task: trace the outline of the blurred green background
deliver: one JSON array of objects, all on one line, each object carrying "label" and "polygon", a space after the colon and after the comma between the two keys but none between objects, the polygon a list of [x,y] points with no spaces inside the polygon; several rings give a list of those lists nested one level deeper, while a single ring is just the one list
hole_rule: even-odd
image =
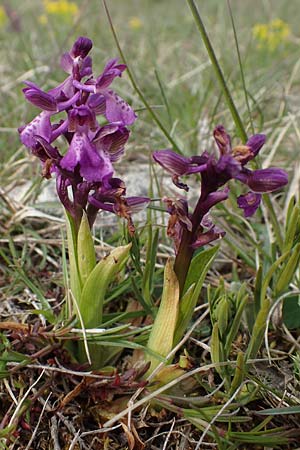
[{"label": "blurred green background", "polygon": [[[224,103],[205,49],[202,43],[187,3],[183,0],[106,0],[121,45],[143,93],[179,146],[186,154],[199,152],[208,144],[212,128],[220,122],[227,126],[234,136],[235,131],[230,115]],[[92,53],[95,74],[101,73],[107,59],[119,56],[101,0],[77,1],[55,0],[38,1],[32,0],[11,0],[3,2],[0,8],[1,100],[1,118],[0,133],[1,153],[0,160],[3,164],[20,149],[16,128],[30,120],[38,110],[25,102],[22,95],[22,82],[27,79],[35,82],[45,89],[50,89],[66,77],[59,65],[60,55],[69,50],[78,35],[87,35],[95,42]],[[254,128],[256,132],[265,131],[269,139],[264,151],[268,153],[275,142],[277,146],[276,158],[280,159],[282,149],[287,165],[294,160],[299,138],[297,120],[299,108],[299,3],[295,0],[232,0],[231,4],[245,77]],[[211,0],[197,3],[239,111],[250,133],[250,118],[247,109],[227,0]],[[152,150],[169,146],[166,138],[153,122],[131,85],[125,73],[123,79],[118,82],[118,90],[139,112],[139,118],[134,127],[135,132],[131,137],[130,157],[143,157]]]}]

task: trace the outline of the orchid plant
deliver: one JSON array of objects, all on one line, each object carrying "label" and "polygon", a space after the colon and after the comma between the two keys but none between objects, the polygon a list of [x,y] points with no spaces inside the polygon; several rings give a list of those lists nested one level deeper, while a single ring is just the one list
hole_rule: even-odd
[{"label": "orchid plant", "polygon": [[[130,132],[127,127],[133,124],[137,117],[133,110],[111,87],[113,80],[121,76],[126,67],[115,59],[108,61],[102,73],[97,78],[92,73],[92,59],[88,55],[93,45],[91,40],[86,37],[79,37],[68,53],[62,54],[61,67],[68,75],[66,79],[56,87],[46,92],[30,81],[25,82],[26,86],[23,92],[28,101],[42,110],[31,122],[19,129],[21,142],[41,161],[43,177],[48,178],[55,174],[58,196],[66,212],[70,274],[69,276],[71,301],[69,305],[69,315],[75,312],[82,327],[88,328],[99,327],[102,323],[103,301],[108,284],[119,270],[129,255],[130,244],[114,249],[108,257],[97,264],[91,229],[100,210],[108,211],[126,219],[130,235],[134,233],[132,215],[138,208],[148,205],[149,199],[145,197],[126,197],[126,185],[121,179],[114,177],[114,164],[122,157]],[[59,148],[63,146],[61,136],[68,147],[64,154]],[[65,113],[64,119],[55,121],[55,116],[59,113]]]},{"label": "orchid plant", "polygon": [[[195,174],[200,174],[201,184],[199,191],[199,196],[193,211],[189,210],[188,201],[182,196],[174,199],[165,197],[167,211],[170,215],[167,232],[174,242],[176,256],[174,263],[169,263],[166,267],[164,289],[160,309],[153,327],[148,344],[150,349],[164,357],[168,357],[174,347],[182,337],[189,323],[198,299],[205,275],[216,253],[217,247],[199,253],[193,258],[195,250],[223,237],[226,232],[214,224],[209,214],[212,207],[226,200],[229,195],[229,181],[234,180],[241,182],[251,190],[237,198],[238,207],[242,209],[245,217],[252,216],[260,205],[262,194],[276,191],[286,185],[288,181],[287,173],[279,168],[273,168],[252,170],[246,167],[247,163],[255,158],[264,144],[266,137],[262,134],[252,135],[244,145],[232,146],[230,137],[223,126],[219,125],[214,129],[214,137],[219,156],[206,151],[198,156],[187,157],[180,155],[169,149],[153,152],[153,159],[172,175],[172,181],[181,190],[188,191],[189,187],[181,181],[180,177]],[[228,301],[224,300],[215,330],[225,321],[228,328],[227,317],[223,305],[228,310]],[[154,357],[150,357],[152,370],[156,368],[160,361]],[[244,305],[245,296],[242,291],[240,296]],[[216,363],[216,359],[212,351],[212,358]]]},{"label": "orchid plant", "polygon": [[[120,78],[127,66],[114,59],[108,61],[102,73],[97,78],[93,75],[91,59],[89,53],[92,48],[92,40],[80,36],[69,51],[61,57],[61,67],[69,76],[56,87],[46,92],[30,81],[25,82],[24,96],[28,101],[42,110],[31,122],[19,129],[21,141],[42,164],[42,175],[46,178],[56,177],[57,194],[66,212],[69,261],[69,316],[75,313],[78,325],[85,329],[98,328],[103,325],[103,306],[105,294],[109,284],[120,270],[128,258],[131,244],[115,248],[108,256],[97,263],[93,241],[92,229],[99,211],[104,210],[115,214],[127,220],[129,234],[134,236],[135,230],[131,215],[137,210],[149,204],[150,199],[146,197],[127,197],[125,184],[121,179],[114,177],[114,165],[125,153],[125,146],[130,134],[128,127],[134,123],[137,117],[130,105],[110,88],[116,76]],[[237,198],[238,207],[242,209],[246,218],[253,215],[259,206],[263,194],[281,189],[288,181],[286,171],[276,168],[251,170],[246,165],[257,156],[265,141],[265,135],[257,134],[249,138],[246,143],[232,146],[231,139],[223,126],[219,125],[214,129],[214,137],[219,155],[206,151],[200,155],[185,157],[169,149],[153,152],[153,159],[169,173],[176,187],[187,192],[189,188],[180,178],[195,174],[201,177],[198,199],[192,211],[184,196],[163,199],[169,218],[167,233],[174,241],[175,260],[171,259],[166,264],[162,297],[148,341],[146,358],[150,361],[150,373],[156,368],[161,360],[171,361],[173,350],[182,337],[191,319],[206,274],[218,248],[217,245],[204,251],[203,247],[223,237],[225,232],[213,223],[209,213],[212,207],[228,199],[231,181],[241,182],[250,190]],[[93,367],[98,367],[105,362],[96,345],[90,344],[90,361]],[[83,363],[86,359],[84,348],[79,344],[76,355]],[[223,311],[229,304],[225,298],[217,309]],[[226,319],[222,328],[222,339],[228,324]]]},{"label": "orchid plant", "polygon": [[287,174],[284,170],[277,168],[251,170],[246,167],[247,163],[256,157],[265,142],[265,135],[259,134],[250,137],[246,144],[232,147],[230,138],[223,126],[219,125],[214,129],[214,136],[219,152],[218,158],[206,151],[201,156],[184,157],[168,149],[154,152],[153,156],[155,160],[172,175],[172,180],[177,187],[185,190],[189,189],[187,185],[179,181],[180,176],[199,173],[201,177],[201,188],[199,198],[193,212],[189,213],[187,201],[181,198],[174,201],[166,199],[168,210],[170,214],[168,233],[175,241],[176,253],[174,268],[182,291],[191,261],[195,250],[223,236],[224,232],[211,222],[209,212],[212,207],[228,198],[229,191],[228,182],[233,179],[241,182],[251,189],[247,193],[238,197],[237,201],[239,208],[243,209],[245,217],[252,216],[260,205],[262,194],[275,191],[287,184],[288,180]]}]

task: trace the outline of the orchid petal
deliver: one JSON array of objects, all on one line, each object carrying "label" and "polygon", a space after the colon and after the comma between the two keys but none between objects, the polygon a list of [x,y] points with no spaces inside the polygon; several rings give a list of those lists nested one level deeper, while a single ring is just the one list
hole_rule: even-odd
[{"label": "orchid petal", "polygon": [[51,142],[51,131],[50,112],[44,111],[37,116],[28,124],[25,127],[21,127],[19,130],[21,142],[28,148],[34,148],[36,144],[36,140],[35,137],[36,135],[40,136],[46,140],[47,142]]},{"label": "orchid petal", "polygon": [[93,44],[93,43],[89,38],[80,36],[75,42],[72,47],[70,54],[73,58],[81,57],[82,59],[85,58],[92,48]]},{"label": "orchid petal", "polygon": [[113,122],[119,122],[125,125],[130,125],[134,123],[137,117],[137,116],[133,109],[118,95],[115,92],[110,90],[104,93],[104,96],[106,100],[106,108],[105,115],[108,121]]},{"label": "orchid petal", "polygon": [[257,193],[264,193],[276,191],[284,186],[288,183],[288,177],[287,173],[283,169],[275,168],[268,168],[266,169],[261,169],[250,172],[247,179],[247,184],[251,190]]},{"label": "orchid petal", "polygon": [[261,194],[259,194],[252,192],[248,192],[247,194],[239,196],[237,200],[238,206],[240,208],[244,210],[244,215],[245,217],[249,217],[253,215],[255,213],[259,206],[261,201]]},{"label": "orchid petal", "polygon": [[100,155],[90,141],[85,133],[77,132],[74,135],[67,153],[61,160],[61,167],[71,171],[73,171],[78,164],[80,174],[85,180],[93,182],[102,181],[104,177],[112,176],[113,169],[109,158],[104,155]]}]

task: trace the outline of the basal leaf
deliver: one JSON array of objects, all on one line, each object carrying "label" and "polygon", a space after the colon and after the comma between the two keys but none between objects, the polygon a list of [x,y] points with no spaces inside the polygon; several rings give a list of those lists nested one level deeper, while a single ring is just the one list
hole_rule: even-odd
[{"label": "basal leaf", "polygon": [[90,274],[94,268],[96,264],[96,258],[94,245],[92,235],[87,216],[84,211],[78,232],[77,243],[78,265],[78,269],[82,285],[85,283]]},{"label": "basal leaf", "polygon": [[79,303],[79,307],[84,326],[87,328],[92,328],[101,325],[102,321],[103,303],[108,286],[122,267],[129,255],[131,244],[115,248],[109,255],[104,258],[95,266],[83,287]]}]

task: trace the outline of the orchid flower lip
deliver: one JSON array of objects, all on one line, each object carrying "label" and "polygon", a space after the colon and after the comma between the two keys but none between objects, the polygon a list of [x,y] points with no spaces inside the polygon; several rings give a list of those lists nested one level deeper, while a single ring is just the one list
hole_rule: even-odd
[{"label": "orchid flower lip", "polygon": [[238,206],[239,208],[243,209],[245,218],[246,217],[250,217],[255,213],[259,206],[261,202],[261,194],[256,193],[252,192],[248,192],[247,194],[239,196],[237,200]]}]

